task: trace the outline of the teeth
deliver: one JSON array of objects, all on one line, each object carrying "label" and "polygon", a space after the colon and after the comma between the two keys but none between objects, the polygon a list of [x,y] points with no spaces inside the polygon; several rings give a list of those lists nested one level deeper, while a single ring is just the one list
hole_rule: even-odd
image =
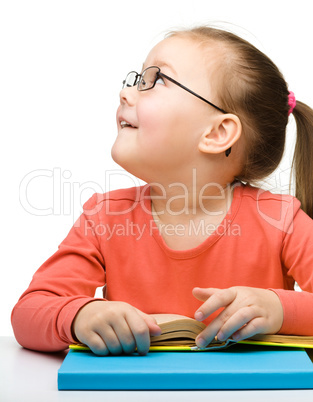
[{"label": "teeth", "polygon": [[122,128],[129,127],[134,127],[125,121],[121,121],[120,124]]}]

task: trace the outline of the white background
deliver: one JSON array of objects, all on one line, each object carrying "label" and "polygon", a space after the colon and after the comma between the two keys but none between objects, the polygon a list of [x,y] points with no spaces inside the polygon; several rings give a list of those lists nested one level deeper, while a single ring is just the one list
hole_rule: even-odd
[{"label": "white background", "polygon": [[[93,192],[137,185],[139,181],[123,173],[111,159],[110,150],[116,136],[115,117],[121,83],[128,71],[140,68],[148,51],[171,28],[225,21],[232,24],[231,29],[249,40],[271,57],[281,70],[297,98],[313,106],[313,86],[312,81],[313,63],[312,48],[313,30],[310,0],[284,1],[218,0],[161,0],[157,1],[141,0],[88,1],[2,0],[0,6],[0,122],[1,144],[1,274],[0,335],[11,335],[10,313],[19,296],[27,287],[36,269],[55,251],[80,213],[82,204]],[[280,172],[288,172],[293,145],[293,125],[291,120],[287,146],[288,153],[271,183],[274,190],[279,187],[286,192],[288,175]]]}]

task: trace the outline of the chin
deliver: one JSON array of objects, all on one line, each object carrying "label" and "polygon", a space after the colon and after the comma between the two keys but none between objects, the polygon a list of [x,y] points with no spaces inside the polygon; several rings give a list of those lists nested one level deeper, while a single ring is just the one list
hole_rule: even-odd
[{"label": "chin", "polygon": [[131,174],[137,177],[135,165],[131,160],[129,154],[118,151],[117,147],[113,145],[112,149],[111,150],[111,155],[114,162]]},{"label": "chin", "polygon": [[111,149],[111,156],[114,161],[115,162],[121,166],[123,167],[125,166],[123,166],[126,160],[130,158],[129,151],[123,142],[122,142],[117,138],[114,143]]},{"label": "chin", "polygon": [[121,156],[121,153],[117,152],[113,147],[111,151],[111,154],[113,161],[126,170],[128,170],[127,166],[128,166],[127,160]]},{"label": "chin", "polygon": [[145,182],[149,182],[149,176],[148,172],[150,167],[142,168],[146,165],[144,161],[139,162],[139,156],[137,155],[131,154],[129,147],[125,148],[122,143],[116,141],[113,145],[111,151],[111,155],[113,160],[122,168],[132,175],[141,180]]},{"label": "chin", "polygon": [[115,162],[119,164],[118,160],[119,158],[119,154],[116,148],[117,148],[116,143],[114,143],[111,149],[111,156],[114,161]]}]

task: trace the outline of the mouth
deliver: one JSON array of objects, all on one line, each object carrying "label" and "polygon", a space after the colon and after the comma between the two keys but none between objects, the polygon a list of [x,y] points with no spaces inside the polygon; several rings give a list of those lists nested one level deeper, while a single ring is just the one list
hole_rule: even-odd
[{"label": "mouth", "polygon": [[123,129],[128,127],[133,128],[137,128],[126,121],[125,120],[121,120],[120,123],[121,128]]}]

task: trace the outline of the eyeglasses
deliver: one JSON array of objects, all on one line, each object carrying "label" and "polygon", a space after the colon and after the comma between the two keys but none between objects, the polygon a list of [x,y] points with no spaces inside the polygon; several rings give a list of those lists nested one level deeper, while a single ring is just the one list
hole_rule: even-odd
[{"label": "eyeglasses", "polygon": [[[160,78],[164,78],[185,90],[200,99],[213,107],[222,113],[227,114],[227,112],[201,96],[178,82],[172,78],[162,73],[159,67],[155,66],[152,66],[147,68],[140,74],[134,71],[127,74],[126,78],[123,82],[123,88],[128,87],[132,87],[137,85],[137,91],[146,91],[152,89]],[[225,151],[225,155],[228,157],[231,151],[231,147]]]},{"label": "eyeglasses", "polygon": [[145,91],[149,90],[153,88],[160,77],[164,78],[168,80],[190,93],[203,101],[207,103],[224,114],[228,113],[226,111],[212,103],[188,88],[178,82],[172,78],[162,73],[159,67],[155,66],[152,66],[147,68],[140,74],[134,71],[130,71],[123,82],[123,88],[127,87],[131,87],[137,85],[138,91]]}]

